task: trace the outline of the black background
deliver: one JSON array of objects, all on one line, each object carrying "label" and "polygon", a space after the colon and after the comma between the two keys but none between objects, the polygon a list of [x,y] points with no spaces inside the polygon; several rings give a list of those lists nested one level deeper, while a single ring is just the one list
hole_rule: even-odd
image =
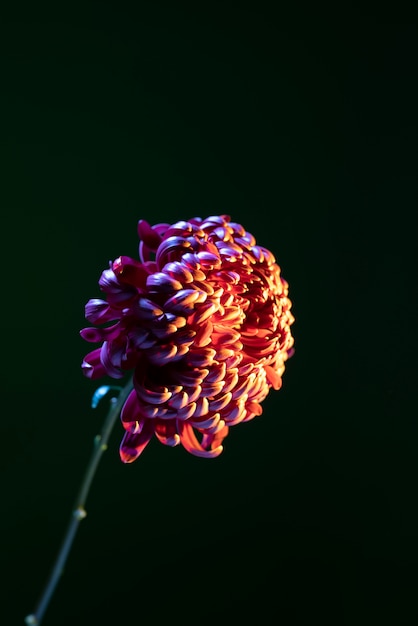
[{"label": "black background", "polygon": [[2,339],[1,498],[2,625],[19,625],[34,608],[59,547],[105,406],[92,411],[89,400],[97,385],[81,376],[81,357],[92,348],[80,338],[86,300],[99,296],[97,280],[111,258],[137,254],[136,222],[140,217],[154,223],[227,212],[274,253],[291,288],[296,355],[288,362],[282,389],[266,398],[262,416],[231,431],[220,458],[209,462],[152,441],[138,461],[126,467],[119,461],[120,424],[115,427],[87,503],[88,516],[79,529],[67,566],[43,620],[44,626],[100,624],[241,623],[322,626],[410,626],[418,623],[417,391],[417,226],[416,24],[407,12],[355,10],[347,3],[337,12],[298,4],[293,10],[263,3],[89,3],[19,6],[0,19],[1,81]]}]

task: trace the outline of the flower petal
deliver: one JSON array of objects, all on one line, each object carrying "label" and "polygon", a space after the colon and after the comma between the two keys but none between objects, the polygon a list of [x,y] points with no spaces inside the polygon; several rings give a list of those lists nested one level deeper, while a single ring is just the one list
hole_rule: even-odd
[{"label": "flower petal", "polygon": [[97,379],[102,377],[107,374],[106,370],[101,362],[100,356],[101,352],[101,348],[99,348],[87,354],[84,358],[81,365],[84,375],[88,378],[93,379]]},{"label": "flower petal", "polygon": [[281,388],[282,384],[282,379],[280,375],[270,366],[269,365],[265,365],[264,367],[268,381],[269,381],[275,390],[279,390]]},{"label": "flower petal", "polygon": [[161,242],[161,235],[156,232],[147,221],[143,220],[139,220],[137,226],[137,230],[139,238],[152,250],[156,250]]},{"label": "flower petal", "polygon": [[[211,441],[210,436],[206,438],[207,445],[204,447],[198,442],[192,426],[186,421],[182,421],[178,420],[178,427],[181,443],[187,451],[196,456],[208,458],[214,458],[218,456],[223,452],[223,445],[216,445],[219,441],[214,437]],[[209,450],[204,448],[210,448]]]},{"label": "flower petal", "polygon": [[180,437],[177,431],[176,424],[175,420],[171,421],[163,422],[156,420],[155,429],[155,434],[159,441],[165,445],[173,447],[180,443]]},{"label": "flower petal", "polygon": [[163,272],[157,272],[147,277],[146,285],[149,290],[156,290],[160,292],[168,292],[179,291],[182,287],[182,283],[177,280],[169,275]]},{"label": "flower petal", "polygon": [[93,324],[98,323],[104,323],[115,320],[118,316],[112,308],[109,305],[105,300],[95,298],[88,301],[85,306],[85,317],[89,322]]},{"label": "flower petal", "polygon": [[136,390],[133,389],[126,400],[122,408],[120,416],[122,422],[135,422],[141,418],[141,411]]},{"label": "flower petal", "polygon": [[131,433],[126,431],[122,439],[120,446],[120,458],[123,463],[131,463],[138,458],[151,439],[154,433],[154,426],[152,420],[146,420],[140,433]]}]

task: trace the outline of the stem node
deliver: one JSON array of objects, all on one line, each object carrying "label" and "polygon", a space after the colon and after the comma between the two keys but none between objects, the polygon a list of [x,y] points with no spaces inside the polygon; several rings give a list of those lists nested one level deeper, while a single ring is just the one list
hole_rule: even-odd
[{"label": "stem node", "polygon": [[83,519],[87,516],[87,513],[83,507],[78,507],[73,511],[73,515],[77,521],[81,521]]}]

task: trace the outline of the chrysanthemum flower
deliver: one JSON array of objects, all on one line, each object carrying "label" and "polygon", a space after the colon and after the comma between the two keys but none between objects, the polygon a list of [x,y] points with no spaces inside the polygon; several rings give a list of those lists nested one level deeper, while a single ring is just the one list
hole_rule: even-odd
[{"label": "chrysanthemum flower", "polygon": [[256,243],[255,238],[226,214],[152,226],[144,220],[138,221],[139,260],[125,256],[117,257],[101,275],[99,285],[106,299],[90,299],[86,306],[85,317],[93,326],[82,330],[81,335],[86,341],[102,343],[100,347],[87,354],[82,365],[85,376],[94,379],[107,375],[113,378],[121,378],[128,372],[133,372],[133,388],[122,409],[121,419],[125,432],[120,448],[121,461],[128,463],[137,459],[154,434],[165,445],[174,446],[180,443],[192,454],[212,458],[222,453],[222,443],[230,427],[250,420],[262,412],[261,404],[271,389],[280,389],[286,361],[292,353],[293,339],[290,328],[294,320],[288,295],[288,285],[281,275],[272,253]]}]

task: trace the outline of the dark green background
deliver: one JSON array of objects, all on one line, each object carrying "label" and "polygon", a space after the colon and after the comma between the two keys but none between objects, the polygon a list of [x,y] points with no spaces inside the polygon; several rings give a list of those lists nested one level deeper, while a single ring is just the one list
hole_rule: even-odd
[{"label": "dark green background", "polygon": [[80,339],[86,300],[99,296],[97,280],[111,258],[137,252],[136,220],[170,221],[227,212],[274,253],[291,288],[296,356],[288,363],[282,390],[267,397],[262,416],[231,431],[220,458],[209,462],[152,441],[136,464],[124,466],[117,455],[122,429],[117,423],[87,502],[88,516],[80,528],[64,574],[43,621],[44,626],[88,625],[103,623],[140,625],[238,623],[320,626],[410,626],[418,624],[417,391],[417,229],[417,109],[416,80],[417,26],[406,13],[355,11],[346,2],[338,14],[298,5],[293,11],[256,4],[148,2],[83,4],[20,6],[0,19],[0,62],[2,266],[2,412],[0,437],[2,602],[0,621],[5,626],[19,625],[36,604],[59,545],[105,408],[89,409],[90,398],[97,385],[81,376],[80,361],[91,346]]}]

